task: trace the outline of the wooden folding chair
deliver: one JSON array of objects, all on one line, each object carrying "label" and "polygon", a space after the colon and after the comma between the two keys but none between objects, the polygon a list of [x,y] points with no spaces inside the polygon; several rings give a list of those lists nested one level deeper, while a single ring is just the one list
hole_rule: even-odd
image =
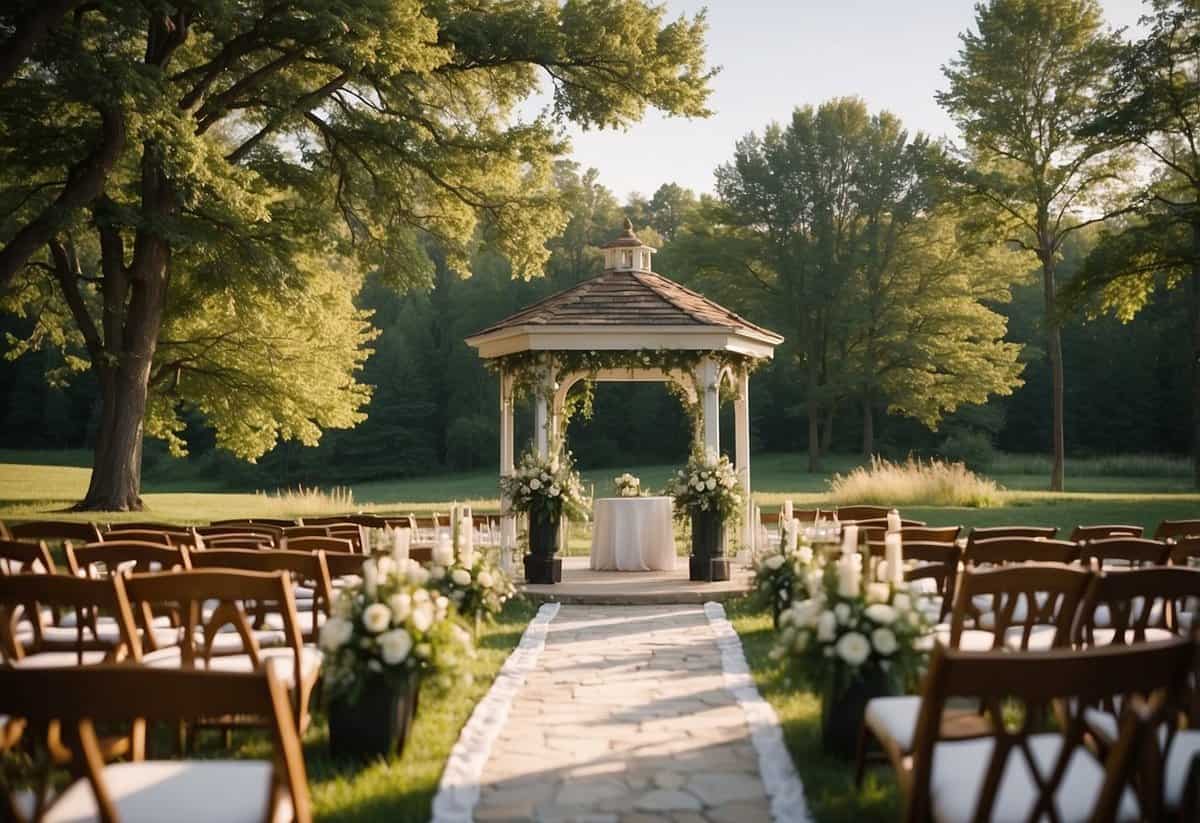
[{"label": "wooden folding chair", "polygon": [[1154,531],[1153,539],[1178,541],[1184,538],[1200,538],[1200,520],[1163,520]]},{"label": "wooden folding chair", "polygon": [[358,556],[360,565],[362,561],[361,553],[356,552],[353,543],[348,539],[332,537],[298,537],[287,540],[286,548],[292,551],[307,552],[348,553]]},{"label": "wooden folding chair", "polygon": [[[1026,652],[1069,646],[1073,622],[1092,575],[1081,567],[1058,564],[1030,564],[976,572],[966,571],[959,582],[949,630],[935,632],[936,644],[976,652],[993,651]],[[917,720],[922,709],[922,697],[912,695],[875,698],[867,704],[857,749],[856,780],[861,782],[871,740],[875,740],[898,771],[913,751]],[[986,732],[977,712],[968,709],[949,712],[943,720],[948,736],[965,737]]]},{"label": "wooden folding chair", "polygon": [[56,544],[99,542],[103,537],[96,523],[85,523],[70,521],[44,520],[46,521],[32,521],[16,524],[8,524],[7,528],[11,539],[25,541],[40,540]]},{"label": "wooden folding chair", "polygon": [[[291,527],[285,527],[282,532],[282,536],[284,540],[308,537],[326,537],[330,536],[330,526],[293,526]],[[350,525],[357,530],[357,526]]]},{"label": "wooden folding chair", "polygon": [[[24,574],[0,576],[0,648],[6,665],[14,667],[50,667],[87,665],[131,659],[137,661],[141,659],[142,647],[126,592],[120,579],[96,580],[65,575]],[[69,611],[74,618],[72,626],[53,625],[46,616],[51,610]]]},{"label": "wooden folding chair", "polygon": [[1140,538],[1143,534],[1143,527],[1134,525],[1076,525],[1072,531],[1068,539],[1074,542],[1079,542],[1119,537],[1129,537]]},{"label": "wooden folding chair", "polygon": [[[1042,654],[974,653],[936,647],[924,685],[911,765],[897,772],[906,795],[906,820],[912,823],[934,819],[944,823],[991,820],[1138,821],[1145,812],[1129,785],[1156,724],[1180,701],[1193,663],[1194,651],[1188,642],[1177,640],[1161,644],[1084,650],[1056,650]],[[953,701],[977,701],[993,729],[992,735],[966,740],[945,741],[941,726],[944,711]],[[1122,705],[1120,736],[1103,761],[1089,749],[1086,717],[1091,706],[1104,701]],[[1058,733],[1043,730],[1054,705],[1068,707]]]},{"label": "wooden folding chair", "polygon": [[[302,733],[307,726],[309,700],[320,673],[322,657],[318,649],[304,645],[289,572],[270,573],[224,569],[199,569],[188,571],[134,575],[126,579],[126,589],[134,608],[170,607],[184,617],[179,646],[148,652],[144,658],[145,665],[168,668],[203,668],[230,671],[251,671],[266,665],[274,666],[293,694],[297,729]],[[254,631],[247,612],[270,604],[281,616],[281,629]],[[202,724],[226,729],[242,724],[243,718],[215,718],[204,720]],[[262,647],[263,631],[282,635],[279,645]]]},{"label": "wooden folding chair", "polygon": [[838,520],[842,522],[857,521],[882,520],[886,521],[887,516],[891,509],[884,506],[862,505],[851,505],[847,506],[839,506],[835,509]]},{"label": "wooden folding chair", "polygon": [[[193,568],[220,568],[264,572],[286,572],[290,574],[299,617],[309,614],[312,621],[302,634],[305,640],[315,643],[325,619],[330,615],[333,594],[330,576],[324,552],[320,550],[312,551],[272,550],[268,551],[211,549],[191,556]],[[264,604],[259,608],[256,603],[253,627],[257,629],[265,628],[282,630],[283,621],[281,613],[273,610],[273,604]],[[303,601],[305,608],[299,607]]]},{"label": "wooden folding chair", "polygon": [[1127,570],[1116,571],[1095,576],[1079,609],[1073,632],[1074,643],[1081,646],[1090,646],[1158,641],[1188,634],[1194,622],[1192,618],[1194,604],[1200,601],[1200,570],[1173,566],[1149,566]]},{"label": "wooden folding chair", "polygon": [[276,548],[270,536],[258,533],[231,533],[206,537],[202,538],[204,549],[217,548],[246,549],[254,550],[271,549]]},{"label": "wooden folding chair", "polygon": [[282,537],[283,527],[267,524],[239,523],[237,524],[223,524],[196,527],[196,532],[201,535],[207,546],[213,537],[234,536],[243,538],[249,535],[259,535],[272,545],[278,545]]},{"label": "wooden folding chair", "polygon": [[58,570],[51,553],[44,542],[23,541],[0,539],[0,575],[11,574],[56,574]]},{"label": "wooden folding chair", "polygon": [[[34,729],[48,729],[57,723],[68,729],[80,749],[84,775],[52,800],[48,797],[49,767],[41,765],[34,776],[34,789],[24,796],[6,783],[2,816],[13,821],[88,820],[119,821],[168,820],[178,823],[243,820],[310,822],[311,817],[306,774],[299,739],[290,715],[285,687],[273,670],[244,673],[168,670],[123,666],[101,666],[84,669],[32,670],[0,670],[0,712],[24,718]],[[134,751],[130,762],[111,763],[95,728],[122,722],[182,722],[198,714],[260,716],[271,731],[274,755],[270,763],[253,760],[206,760],[146,761],[144,751]],[[32,815],[22,814],[22,807],[32,807]]]}]

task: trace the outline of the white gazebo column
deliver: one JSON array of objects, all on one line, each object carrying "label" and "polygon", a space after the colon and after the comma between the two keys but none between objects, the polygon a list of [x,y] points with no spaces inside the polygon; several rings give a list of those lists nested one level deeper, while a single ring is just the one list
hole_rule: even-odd
[{"label": "white gazebo column", "polygon": [[748,550],[753,556],[757,551],[756,541],[757,533],[755,511],[751,493],[750,474],[749,376],[748,370],[742,368],[737,375],[737,397],[735,403],[735,463],[744,494],[742,525],[742,548]]},{"label": "white gazebo column", "polygon": [[719,431],[719,388],[720,370],[718,364],[711,358],[706,357],[700,362],[697,379],[702,396],[703,435],[705,451],[709,454],[720,455]]},{"label": "white gazebo column", "polygon": [[[502,476],[511,475],[514,470],[514,422],[512,388],[512,376],[502,370],[500,378],[500,472]],[[506,496],[502,494],[501,501],[501,566],[506,571],[511,571],[513,564],[512,554],[516,544],[516,519],[509,511],[509,502]]]},{"label": "white gazebo column", "polygon": [[549,455],[552,442],[554,424],[552,411],[555,393],[553,360],[549,360],[545,366],[535,400],[535,445],[538,456],[545,458]]}]

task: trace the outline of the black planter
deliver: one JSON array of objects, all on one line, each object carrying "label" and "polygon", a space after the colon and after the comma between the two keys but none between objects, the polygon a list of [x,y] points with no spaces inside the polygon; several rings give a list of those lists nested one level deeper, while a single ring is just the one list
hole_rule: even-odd
[{"label": "black planter", "polygon": [[729,562],[723,559],[725,551],[725,538],[724,519],[718,511],[693,511],[691,516],[692,536],[692,551],[689,561],[689,579],[695,581],[729,580]]},{"label": "black planter", "polygon": [[824,694],[822,701],[822,748],[828,753],[849,759],[855,756],[867,704],[872,698],[888,696],[894,693],[890,681],[880,669],[871,668],[863,671],[862,676],[852,679],[840,692],[835,689],[835,694]]},{"label": "black planter", "polygon": [[525,556],[525,582],[539,584],[553,584],[561,581],[561,559],[556,557],[559,546],[560,532],[560,519],[556,517],[547,521],[531,513],[529,520],[529,535],[530,553]]},{"label": "black planter", "polygon": [[414,676],[405,687],[393,688],[383,676],[376,675],[367,677],[353,704],[341,697],[331,700],[328,709],[330,750],[334,759],[362,761],[402,755],[416,708],[420,682]]}]

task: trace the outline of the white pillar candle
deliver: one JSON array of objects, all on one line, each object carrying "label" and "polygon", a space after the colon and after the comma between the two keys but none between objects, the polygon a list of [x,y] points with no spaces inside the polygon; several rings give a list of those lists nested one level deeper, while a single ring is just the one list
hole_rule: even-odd
[{"label": "white pillar candle", "polygon": [[901,535],[897,532],[885,534],[885,557],[889,582],[896,586],[903,585],[903,560]]},{"label": "white pillar candle", "polygon": [[793,503],[789,498],[782,503],[780,518],[781,522],[785,520],[790,522],[793,518]]},{"label": "white pillar candle", "polygon": [[468,514],[462,517],[460,529],[460,536],[459,559],[462,565],[468,568],[473,566],[475,557],[474,542],[474,530],[472,517]]},{"label": "white pillar candle", "polygon": [[409,554],[411,539],[411,533],[409,529],[393,528],[393,559],[400,568],[406,567]]},{"label": "white pillar candle", "polygon": [[793,517],[786,521],[788,526],[787,533],[787,548],[789,552],[793,552],[797,549],[798,543],[798,537],[801,526],[801,522]]},{"label": "white pillar candle", "polygon": [[858,547],[858,526],[853,524],[847,524],[842,527],[842,537],[841,554],[846,555],[856,552]]},{"label": "white pillar candle", "polygon": [[887,532],[892,533],[898,533],[901,531],[902,523],[899,512],[895,509],[891,509],[887,515]]}]

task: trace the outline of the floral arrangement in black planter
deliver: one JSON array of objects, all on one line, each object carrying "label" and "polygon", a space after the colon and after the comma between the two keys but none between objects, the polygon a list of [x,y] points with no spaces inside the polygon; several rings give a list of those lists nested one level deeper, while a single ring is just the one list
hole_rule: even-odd
[{"label": "floral arrangement in black planter", "polygon": [[530,583],[556,583],[561,581],[561,559],[557,557],[561,519],[587,520],[588,506],[578,473],[574,469],[570,453],[541,456],[529,450],[522,457],[513,474],[502,477],[500,482],[511,511],[528,514],[530,551],[525,557],[526,581]]},{"label": "floral arrangement in black planter", "polygon": [[474,633],[477,639],[483,622],[493,620],[516,591],[510,578],[499,566],[489,552],[475,549],[472,538],[472,521],[469,514],[462,514],[456,505],[451,513],[452,533],[448,554],[442,546],[435,547],[432,563],[429,569],[432,584],[451,601],[461,616],[474,625]]},{"label": "floral arrangement in black planter", "polygon": [[334,758],[363,760],[402,754],[423,680],[449,680],[474,653],[470,634],[458,624],[456,610],[448,597],[429,588],[430,574],[414,561],[385,555],[364,560],[361,583],[345,588],[334,602],[333,613],[320,630],[320,645],[325,654],[324,688],[329,720],[330,747]]},{"label": "floral arrangement in black planter", "polygon": [[928,649],[928,622],[920,605],[921,594],[905,584],[863,581],[863,555],[852,545],[839,554],[803,552],[806,562],[798,562],[792,572],[792,604],[780,613],[778,638],[771,654],[776,659],[789,659],[794,676],[822,696],[822,740],[825,750],[848,758],[854,754],[867,702],[872,698],[892,694],[917,677]]},{"label": "floral arrangement in black planter", "polygon": [[771,607],[775,628],[779,627],[780,616],[794,601],[798,583],[812,563],[814,557],[813,548],[799,532],[799,521],[780,519],[780,540],[777,545],[756,556],[754,560],[754,591],[758,602]]},{"label": "floral arrangement in black planter", "polygon": [[726,528],[737,520],[741,512],[743,493],[734,467],[727,457],[698,451],[693,452],[685,468],[678,471],[668,484],[665,491],[672,497],[677,519],[691,522],[692,553],[689,562],[689,578],[694,581],[726,580],[729,576],[729,562],[725,557],[725,540]]}]

